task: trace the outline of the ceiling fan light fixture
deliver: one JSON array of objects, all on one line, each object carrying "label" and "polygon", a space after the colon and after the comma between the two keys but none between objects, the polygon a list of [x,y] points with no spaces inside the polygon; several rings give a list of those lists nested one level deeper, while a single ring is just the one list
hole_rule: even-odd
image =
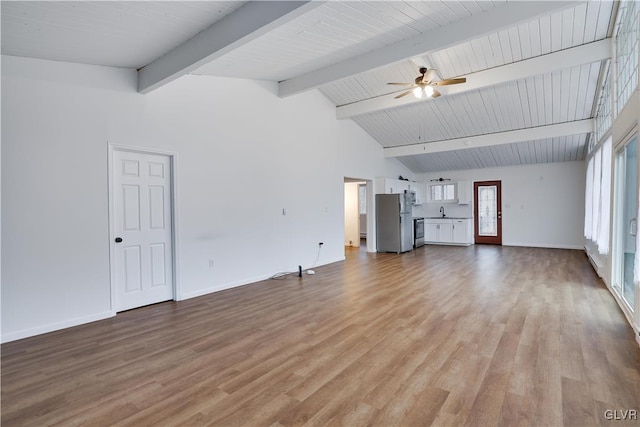
[{"label": "ceiling fan light fixture", "polygon": [[393,97],[396,99],[402,98],[412,93],[416,99],[431,98],[437,98],[442,95],[434,86],[454,85],[455,84],[466,83],[466,78],[462,77],[435,81],[433,80],[436,75],[436,70],[423,67],[419,69],[421,74],[415,78],[414,83],[402,82],[389,82],[388,85],[401,86],[408,86],[401,91],[403,92]]},{"label": "ceiling fan light fixture", "polygon": [[425,86],[424,88],[424,92],[427,97],[432,97],[434,93],[434,91],[433,87],[429,86]]},{"label": "ceiling fan light fixture", "polygon": [[434,90],[431,86],[427,85],[423,86],[419,86],[413,89],[413,93],[415,98],[419,99],[432,97],[434,94]]}]

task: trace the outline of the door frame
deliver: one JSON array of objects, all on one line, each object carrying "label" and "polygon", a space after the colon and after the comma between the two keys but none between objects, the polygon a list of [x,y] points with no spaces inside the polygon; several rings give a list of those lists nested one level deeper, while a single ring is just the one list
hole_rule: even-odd
[{"label": "door frame", "polygon": [[116,302],[115,263],[115,244],[114,240],[116,235],[114,230],[115,224],[114,197],[113,156],[115,151],[120,151],[154,155],[160,155],[169,157],[171,171],[170,182],[170,198],[172,218],[171,225],[172,250],[171,259],[173,266],[172,272],[173,288],[172,287],[173,296],[172,300],[177,301],[182,300],[180,291],[179,274],[178,231],[177,174],[177,153],[173,152],[118,144],[108,143],[107,156],[108,162],[108,199],[109,243],[109,264],[110,302],[110,309],[113,316],[117,314]]},{"label": "door frame", "polygon": [[[474,193],[473,197],[474,209],[474,244],[488,244],[501,245],[503,244],[502,229],[502,209],[501,180],[492,180],[488,181],[475,181],[473,184],[473,189]],[[479,236],[478,192],[478,186],[489,186],[495,184],[498,188],[497,194],[498,216],[497,221],[498,235],[495,242],[478,242],[478,237],[482,238],[487,236]]]},{"label": "door frame", "polygon": [[[342,206],[343,218],[342,222],[344,225],[344,209],[345,205],[344,196],[344,184],[347,182],[363,182],[366,186],[367,210],[366,217],[366,228],[367,232],[366,243],[366,252],[376,253],[375,219],[375,215],[374,208],[375,210],[374,197],[375,199],[374,183],[373,179],[361,178],[355,178],[344,175],[342,182]],[[344,236],[345,231],[343,225],[342,236]]]},{"label": "door frame", "polygon": [[[626,149],[629,143],[636,139],[637,147],[640,153],[640,134],[635,126],[616,143],[612,140],[612,167],[613,171],[612,188],[612,202],[610,208],[611,228],[609,244],[611,256],[610,284],[611,292],[617,300],[623,312],[628,319],[633,319],[631,323],[637,322],[640,325],[640,301],[640,293],[638,287],[634,284],[634,306],[633,309],[623,296],[624,278],[623,266],[621,264],[623,253],[624,240],[622,237],[625,232],[625,223],[621,222],[619,214],[624,208],[624,196],[620,194],[619,183],[626,171],[618,169],[618,154]],[[640,187],[640,165],[637,165],[638,169],[636,180],[636,192]],[[636,205],[633,212],[638,212],[638,204],[640,204],[640,199],[636,199]],[[636,252],[640,249],[636,246]],[[640,154],[638,160],[640,163]]]}]

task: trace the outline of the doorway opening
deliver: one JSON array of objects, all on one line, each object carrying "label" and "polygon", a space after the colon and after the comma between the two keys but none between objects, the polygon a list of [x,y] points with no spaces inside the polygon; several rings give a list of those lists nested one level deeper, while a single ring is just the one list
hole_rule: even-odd
[{"label": "doorway opening", "polygon": [[375,243],[373,239],[372,230],[373,219],[371,213],[373,196],[372,195],[373,187],[371,180],[344,177],[344,243],[345,249],[353,247],[357,248],[363,246],[370,252],[374,251]]}]

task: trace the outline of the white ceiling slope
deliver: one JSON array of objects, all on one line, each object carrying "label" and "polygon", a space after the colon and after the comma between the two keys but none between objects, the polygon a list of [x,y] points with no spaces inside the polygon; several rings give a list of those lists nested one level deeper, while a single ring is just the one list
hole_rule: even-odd
[{"label": "white ceiling slope", "polygon": [[146,65],[236,10],[246,2],[230,0],[210,2],[202,1],[171,2],[167,1],[1,1],[1,38],[2,54],[88,64],[137,69]]},{"label": "white ceiling slope", "polygon": [[[336,117],[353,120],[383,146],[386,157],[396,157],[415,172],[421,172],[577,160],[584,160],[603,63],[611,56],[610,37],[616,4],[603,1],[331,1],[278,2],[202,1],[2,2],[2,54],[138,69],[139,89],[143,94],[187,73],[278,81],[280,97],[317,88],[336,105]],[[396,88],[385,84],[391,81],[414,81],[420,65],[438,69],[439,78],[466,76],[468,83],[442,88],[443,97],[419,101],[411,96],[394,99]]]}]

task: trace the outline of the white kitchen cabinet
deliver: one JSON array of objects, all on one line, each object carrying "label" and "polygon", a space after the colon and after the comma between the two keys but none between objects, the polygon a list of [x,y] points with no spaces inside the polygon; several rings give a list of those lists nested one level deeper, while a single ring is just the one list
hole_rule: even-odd
[{"label": "white kitchen cabinet", "polygon": [[453,225],[451,220],[447,219],[425,219],[425,242],[436,243],[451,243],[452,241]]},{"label": "white kitchen cabinet", "polygon": [[403,193],[406,191],[411,191],[416,193],[416,204],[422,204],[426,202],[426,186],[425,184],[391,178],[376,178],[377,182],[378,193],[391,194]]},{"label": "white kitchen cabinet", "polygon": [[398,180],[392,179],[385,179],[384,182],[385,182],[384,189],[385,187],[385,192],[386,194],[390,194],[399,193],[397,184]]},{"label": "white kitchen cabinet", "polygon": [[425,242],[438,242],[439,240],[439,224],[428,222],[425,219],[424,230],[424,236]]},{"label": "white kitchen cabinet", "polygon": [[390,179],[384,179],[384,190],[385,194],[389,194],[398,193],[396,184],[398,180]]},{"label": "white kitchen cabinet", "polygon": [[409,190],[409,182],[402,180],[390,178],[376,178],[379,183],[378,188],[378,192],[383,189],[384,194],[394,194],[403,193],[407,190]]},{"label": "white kitchen cabinet", "polygon": [[452,220],[453,224],[452,237],[452,243],[457,244],[464,244],[466,245],[471,244],[472,231],[470,226],[472,221],[469,219],[456,219]]},{"label": "white kitchen cabinet", "polygon": [[434,244],[468,245],[472,244],[472,220],[467,218],[457,219],[449,219],[445,218],[431,219],[427,218],[425,221],[425,242]]},{"label": "white kitchen cabinet", "polygon": [[437,240],[441,243],[452,243],[453,241],[453,223],[448,220],[450,222],[439,224],[439,240]]},{"label": "white kitchen cabinet", "polygon": [[458,204],[466,205],[472,203],[473,197],[472,185],[471,181],[466,180],[462,181],[457,181],[457,190]]},{"label": "white kitchen cabinet", "polygon": [[427,195],[427,187],[425,184],[413,182],[409,182],[409,190],[415,192],[416,198],[415,205],[421,205],[426,203]]},{"label": "white kitchen cabinet", "polygon": [[394,193],[404,193],[404,192],[409,190],[409,183],[408,181],[400,180],[394,180],[395,182],[395,187],[394,191],[391,192]]}]

